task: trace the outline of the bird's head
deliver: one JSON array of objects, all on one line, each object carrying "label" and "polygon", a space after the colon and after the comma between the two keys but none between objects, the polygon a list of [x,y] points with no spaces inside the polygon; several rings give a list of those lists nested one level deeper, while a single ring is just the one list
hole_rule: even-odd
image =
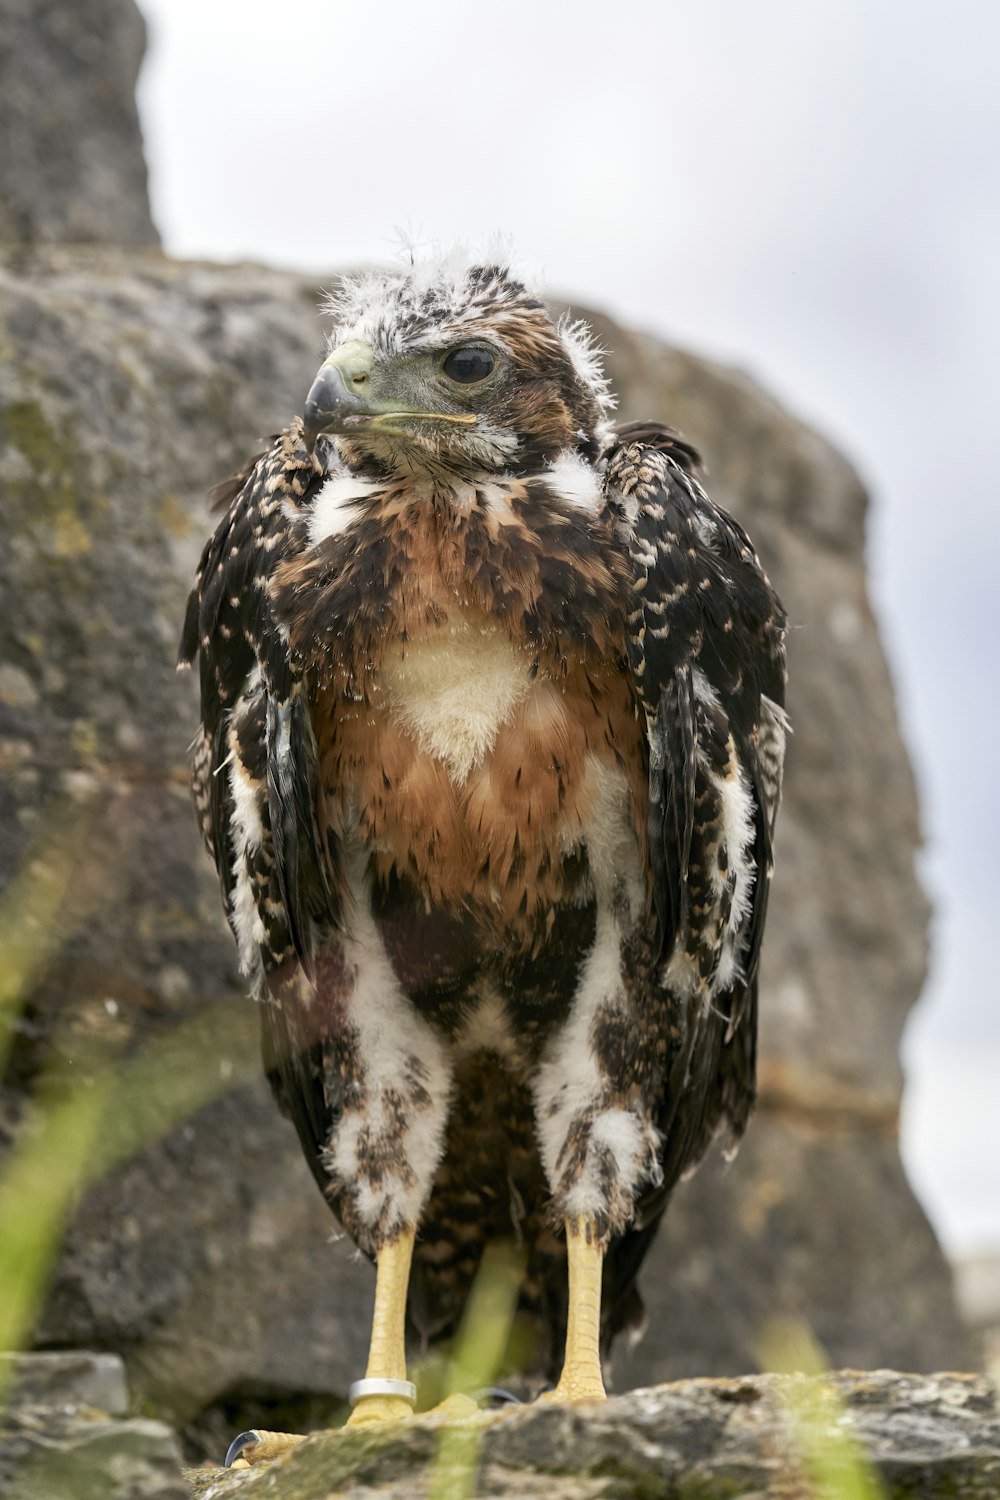
[{"label": "bird's head", "polygon": [[309,392],[304,415],[305,440],[311,450],[320,434],[331,434],[349,467],[383,472],[532,472],[569,448],[593,460],[604,443],[604,419],[611,403],[599,356],[586,325],[563,318],[555,322],[539,298],[502,263],[460,264],[445,260],[397,272],[372,273],[346,278],[327,303],[335,318],[330,350]]}]

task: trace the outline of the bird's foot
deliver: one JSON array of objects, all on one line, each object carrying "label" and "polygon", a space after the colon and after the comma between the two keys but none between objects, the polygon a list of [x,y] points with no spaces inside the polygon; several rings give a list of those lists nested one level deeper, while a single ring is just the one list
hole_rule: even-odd
[{"label": "bird's foot", "polygon": [[469,1395],[457,1393],[447,1397],[435,1407],[426,1412],[420,1414],[421,1420],[429,1419],[436,1425],[442,1425],[478,1416],[481,1410],[479,1402]]},{"label": "bird's foot", "polygon": [[347,1428],[372,1424],[384,1425],[415,1420],[440,1425],[463,1420],[479,1415],[482,1409],[479,1401],[470,1396],[462,1394],[453,1394],[428,1411],[416,1413],[408,1402],[397,1397],[376,1395],[360,1398],[346,1424]]},{"label": "bird's foot", "polygon": [[268,1461],[297,1446],[305,1440],[303,1435],[254,1429],[242,1433],[231,1443],[224,1462],[226,1468],[243,1469]]},{"label": "bird's foot", "polygon": [[[506,1410],[521,1404],[518,1398],[505,1391],[491,1387],[472,1396],[458,1393],[449,1396],[428,1412],[414,1413],[411,1403],[404,1398],[376,1394],[359,1399],[342,1430],[372,1425],[394,1425],[415,1420],[428,1421],[433,1425],[444,1425],[481,1416],[484,1411]],[[302,1443],[304,1435],[254,1429],[240,1434],[230,1445],[224,1464],[225,1468],[244,1469],[269,1461]]]},{"label": "bird's foot", "polygon": [[564,1369],[556,1388],[542,1392],[537,1398],[538,1402],[550,1403],[573,1404],[608,1400],[599,1368],[595,1371],[588,1363],[581,1367]]},{"label": "bird's foot", "polygon": [[404,1398],[388,1395],[372,1395],[358,1399],[344,1426],[350,1428],[378,1424],[395,1424],[411,1420],[414,1415],[412,1404]]}]

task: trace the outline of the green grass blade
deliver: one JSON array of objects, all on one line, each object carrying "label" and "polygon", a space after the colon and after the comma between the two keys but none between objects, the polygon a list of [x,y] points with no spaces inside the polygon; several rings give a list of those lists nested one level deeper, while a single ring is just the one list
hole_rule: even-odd
[{"label": "green grass blade", "polygon": [[851,1429],[851,1417],[829,1377],[828,1367],[820,1346],[804,1323],[792,1320],[773,1323],[758,1344],[763,1368],[790,1377],[779,1385],[776,1392],[788,1427],[792,1451],[811,1490],[812,1500],[887,1500],[886,1493],[861,1443]]},{"label": "green grass blade", "polygon": [[[515,1314],[524,1260],[512,1246],[490,1248],[485,1254],[465,1312],[447,1382],[448,1393],[473,1392],[493,1383],[500,1371]],[[466,1426],[460,1423],[442,1428],[428,1500],[468,1500],[474,1491],[482,1429],[473,1419]]]}]

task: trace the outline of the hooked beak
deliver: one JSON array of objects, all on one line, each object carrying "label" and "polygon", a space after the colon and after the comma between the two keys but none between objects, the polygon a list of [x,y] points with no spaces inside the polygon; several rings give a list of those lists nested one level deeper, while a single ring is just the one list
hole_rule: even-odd
[{"label": "hooked beak", "polygon": [[353,339],[335,349],[323,364],[308,394],[304,409],[303,434],[307,451],[313,452],[318,437],[323,433],[346,434],[356,429],[367,428],[387,434],[412,432],[413,424],[473,426],[478,420],[475,413],[463,412],[455,413],[418,410],[395,405],[387,406],[371,395],[373,352],[369,344]]},{"label": "hooked beak", "polygon": [[306,448],[311,454],[321,433],[344,431],[347,419],[374,415],[367,402],[373,354],[369,346],[359,341],[351,341],[333,352],[323,364],[310,389],[305,403],[303,429]]}]

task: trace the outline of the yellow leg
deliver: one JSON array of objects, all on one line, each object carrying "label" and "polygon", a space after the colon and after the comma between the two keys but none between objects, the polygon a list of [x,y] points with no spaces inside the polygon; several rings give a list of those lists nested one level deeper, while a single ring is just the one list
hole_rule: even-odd
[{"label": "yellow leg", "polygon": [[[415,1233],[409,1229],[381,1251],[377,1258],[375,1301],[366,1378],[404,1380],[406,1376],[405,1349],[405,1310]],[[246,1468],[271,1459],[304,1441],[301,1435],[270,1432],[256,1429],[240,1436],[231,1446],[229,1460],[232,1468]],[[410,1402],[398,1396],[373,1395],[360,1398],[348,1420],[348,1426],[370,1423],[400,1422],[413,1415]]]},{"label": "yellow leg", "polygon": [[543,1395],[543,1400],[571,1403],[606,1399],[600,1360],[600,1325],[603,1255],[594,1223],[588,1220],[572,1219],[566,1223],[569,1287],[566,1352],[563,1369],[556,1389]]},{"label": "yellow leg", "polygon": [[[370,1346],[365,1379],[406,1379],[405,1334],[405,1312],[415,1232],[410,1228],[380,1251],[377,1257],[375,1299]],[[348,1427],[371,1422],[398,1422],[412,1416],[412,1407],[408,1401],[398,1396],[374,1395],[361,1398],[348,1420]]]}]

